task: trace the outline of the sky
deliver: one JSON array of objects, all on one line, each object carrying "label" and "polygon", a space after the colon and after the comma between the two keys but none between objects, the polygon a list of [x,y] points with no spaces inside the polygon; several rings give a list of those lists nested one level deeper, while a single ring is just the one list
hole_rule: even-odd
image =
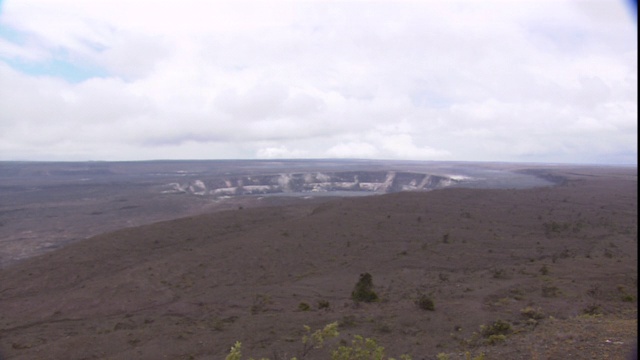
[{"label": "sky", "polygon": [[637,165],[638,95],[637,12],[625,1],[603,0],[335,1],[304,0],[220,1],[194,0],[0,0],[0,160],[55,161],[180,159],[234,159],[335,158],[613,164]]}]

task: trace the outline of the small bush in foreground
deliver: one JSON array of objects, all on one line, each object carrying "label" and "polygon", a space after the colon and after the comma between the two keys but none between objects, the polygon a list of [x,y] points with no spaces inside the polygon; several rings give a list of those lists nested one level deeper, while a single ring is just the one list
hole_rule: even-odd
[{"label": "small bush in foreground", "polygon": [[[381,360],[385,359],[384,351],[384,347],[378,345],[374,339],[367,338],[357,335],[355,335],[350,346],[344,345],[333,351],[331,358],[333,360]],[[400,360],[411,360],[411,357],[407,355],[401,355]],[[389,360],[393,360],[391,357]]]},{"label": "small bush in foreground", "polygon": [[[396,360],[393,358],[385,356],[385,349],[381,346],[373,339],[363,337],[358,335],[354,335],[351,345],[342,345],[331,352],[330,360]],[[312,332],[309,326],[304,326],[306,334],[302,338],[303,347],[300,355],[300,359],[304,359],[311,350],[323,348],[326,341],[339,336],[338,327],[338,322],[334,322],[327,325],[322,329]],[[236,342],[231,348],[229,353],[224,360],[242,360],[242,346],[241,342]],[[400,356],[399,360],[411,360],[410,356],[405,354]],[[299,360],[296,356],[289,360]],[[259,360],[270,360],[267,358],[262,358]],[[254,360],[254,358],[249,358],[249,360]]]},{"label": "small bush in foreground", "polygon": [[540,308],[534,308],[530,306],[528,306],[520,310],[521,315],[526,318],[528,319],[539,320],[544,318],[545,317],[543,312],[542,312]]},{"label": "small bush in foreground", "polygon": [[506,340],[506,336],[504,335],[492,335],[488,337],[487,342],[490,345],[494,345],[498,343],[503,342]]},{"label": "small bush in foreground", "polygon": [[539,270],[540,274],[544,275],[548,275],[550,271],[546,264],[544,264]]},{"label": "small bush in foreground", "polygon": [[601,306],[598,304],[591,304],[582,310],[583,315],[592,316],[600,316],[603,314]]},{"label": "small bush in foreground", "polygon": [[[474,356],[472,358],[472,354],[468,351],[464,353],[465,359],[466,360],[485,360],[485,354],[483,353],[478,354],[480,355]],[[436,355],[436,359],[439,360],[450,360],[450,356],[448,354],[444,353],[440,353]]]},{"label": "small bush in foreground", "polygon": [[625,302],[634,302],[636,300],[635,296],[629,294],[625,294],[620,298]]},{"label": "small bush in foreground", "polygon": [[318,302],[318,309],[329,309],[330,307],[330,302],[326,300],[321,300],[319,301]]},{"label": "small bush in foreground", "polygon": [[360,278],[355,287],[351,295],[352,299],[357,302],[373,302],[378,300],[378,296],[373,290],[372,274],[367,273],[360,274]]},{"label": "small bush in foreground", "polygon": [[481,353],[476,356],[472,357],[471,353],[468,351],[466,352],[465,353],[465,359],[468,360],[485,360],[485,354],[483,353]]},{"label": "small bush in foreground", "polygon": [[418,299],[416,300],[416,304],[419,308],[423,310],[434,311],[435,309],[435,304],[433,300],[428,296],[423,294],[424,295],[420,295]]},{"label": "small bush in foreground", "polygon": [[481,332],[482,336],[488,338],[493,335],[505,335],[509,334],[511,330],[511,326],[509,323],[502,320],[497,320],[488,326],[482,325],[481,328]]}]

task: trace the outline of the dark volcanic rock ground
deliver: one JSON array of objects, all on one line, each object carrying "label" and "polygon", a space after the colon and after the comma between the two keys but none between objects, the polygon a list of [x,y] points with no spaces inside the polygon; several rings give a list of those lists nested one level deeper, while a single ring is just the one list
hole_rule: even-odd
[{"label": "dark volcanic rock ground", "polygon": [[[463,359],[465,351],[491,359],[621,359],[629,352],[637,336],[637,168],[579,168],[546,170],[545,174],[565,180],[561,186],[526,189],[449,189],[308,202],[287,198],[288,205],[241,208],[136,227],[100,235],[0,269],[0,352],[8,359],[223,359],[232,343],[240,340],[247,356],[281,358],[300,354],[304,324],[317,328],[334,321],[339,322],[340,339],[348,342],[354,333],[378,339],[389,355],[412,354],[414,359],[435,359],[438,353],[448,354],[451,359]],[[349,297],[360,274],[371,273],[380,302],[354,304]],[[484,337],[480,329],[500,319],[510,325],[504,337]],[[421,310],[415,303],[422,294],[434,300],[435,311]],[[305,359],[328,359],[326,349],[311,351]]]},{"label": "dark volcanic rock ground", "polygon": [[51,251],[73,242],[110,231],[193,215],[235,208],[267,205],[275,200],[262,198],[273,196],[304,197],[331,197],[358,196],[412,190],[425,191],[448,187],[511,188],[539,186],[548,186],[553,183],[536,173],[518,172],[515,164],[444,163],[436,162],[332,160],[234,161],[197,161],[91,162],[50,163],[26,162],[0,162],[0,268],[25,258]]}]

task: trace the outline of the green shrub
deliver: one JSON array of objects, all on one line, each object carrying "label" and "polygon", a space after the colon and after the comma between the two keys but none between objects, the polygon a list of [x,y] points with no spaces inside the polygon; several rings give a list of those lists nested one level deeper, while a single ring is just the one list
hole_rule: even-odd
[{"label": "green shrub", "polygon": [[494,345],[498,343],[503,342],[506,340],[506,336],[504,335],[492,335],[488,337],[487,342],[490,345]]},{"label": "green shrub", "polygon": [[543,275],[548,275],[549,273],[549,269],[545,263],[540,269],[539,272]]},{"label": "green shrub", "polygon": [[481,353],[476,356],[472,357],[471,353],[468,351],[466,351],[465,354],[465,359],[468,360],[485,360],[485,354],[483,353]]},{"label": "green shrub", "polygon": [[351,346],[341,346],[332,353],[332,360],[355,360],[382,359],[384,352],[384,347],[378,346],[375,340],[356,335],[352,341]]},{"label": "green shrub", "polygon": [[352,299],[357,302],[373,302],[378,300],[377,294],[372,290],[373,288],[372,275],[368,273],[364,273],[360,275],[360,278],[355,287],[351,295]]},{"label": "green shrub", "polygon": [[544,314],[542,312],[540,308],[536,309],[530,306],[528,306],[520,310],[521,314],[521,315],[528,319],[539,320],[544,318]]},{"label": "green shrub", "polygon": [[547,285],[541,287],[542,296],[548,298],[552,298],[560,296],[561,292],[559,288],[555,286],[545,286]]},{"label": "green shrub", "polygon": [[323,347],[325,341],[332,338],[336,337],[340,334],[337,330],[338,326],[338,322],[334,322],[327,325],[321,330],[317,330],[311,334],[311,328],[305,325],[304,327],[307,334],[302,337],[303,346],[302,357],[306,356],[308,352],[312,349],[319,349]]},{"label": "green shrub", "polygon": [[302,303],[299,303],[298,308],[300,311],[309,311],[311,309],[310,305],[304,302],[300,302]]},{"label": "green shrub", "polygon": [[634,302],[635,300],[635,296],[628,294],[624,294],[621,299],[625,302]]},{"label": "green shrub", "polygon": [[268,305],[272,303],[271,297],[269,295],[263,294],[259,294],[255,296],[253,303],[250,310],[252,314],[257,314],[266,311]]},{"label": "green shrub", "polygon": [[[385,350],[384,347],[378,345],[374,339],[368,338],[364,338],[358,335],[355,335],[350,346],[342,345],[332,352],[331,360],[385,360],[383,359],[395,360],[391,358],[386,358],[384,354]],[[401,355],[399,359],[406,360],[411,360],[411,357],[407,355]]]},{"label": "green shrub", "polygon": [[602,309],[600,305],[598,304],[591,304],[582,310],[582,311],[584,315],[593,316],[598,316],[602,315]]},{"label": "green shrub", "polygon": [[329,301],[325,300],[322,300],[318,301],[318,309],[327,309],[331,306],[330,305]]},{"label": "green shrub", "polygon": [[435,304],[433,300],[428,296],[423,294],[419,296],[415,303],[420,309],[430,311],[434,311],[435,309]]},{"label": "green shrub", "polygon": [[507,279],[508,277],[507,271],[504,269],[498,268],[494,268],[493,271],[492,277],[496,279]]},{"label": "green shrub", "polygon": [[481,332],[482,336],[488,338],[493,335],[507,335],[511,331],[511,327],[509,323],[502,320],[497,320],[488,326],[482,325],[481,328]]},{"label": "green shrub", "polygon": [[241,360],[241,350],[242,344],[238,341],[231,347],[230,352],[225,358],[225,360]]},{"label": "green shrub", "polygon": [[[355,334],[350,345],[342,345],[331,352],[331,360],[396,360],[393,358],[384,355],[385,349],[377,343],[374,339],[363,337]],[[334,338],[339,336],[338,327],[338,322],[334,322],[327,325],[322,329],[312,332],[309,326],[304,325],[305,334],[302,338],[303,348],[300,354],[300,359],[305,358],[309,352],[315,349],[322,349],[327,340]],[[231,348],[229,353],[224,360],[242,360],[242,343],[236,342]],[[400,356],[399,360],[412,360],[409,355],[404,354]],[[297,360],[298,358],[294,357],[290,360]],[[269,360],[266,357],[259,360]],[[248,359],[253,360],[253,358]]]},{"label": "green shrub", "polygon": [[356,318],[354,315],[345,315],[339,322],[339,327],[342,328],[347,328],[354,327],[357,325]]},{"label": "green shrub", "polygon": [[449,233],[447,233],[443,235],[442,240],[443,243],[448,244],[450,243],[450,237]]}]

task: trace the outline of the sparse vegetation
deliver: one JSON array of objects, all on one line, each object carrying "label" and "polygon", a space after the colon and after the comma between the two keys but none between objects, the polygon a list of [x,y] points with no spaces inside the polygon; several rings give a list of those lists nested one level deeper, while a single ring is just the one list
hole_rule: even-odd
[{"label": "sparse vegetation", "polygon": [[622,301],[627,302],[634,302],[636,299],[636,297],[630,294],[623,294],[621,298]]},{"label": "sparse vegetation", "polygon": [[583,315],[592,316],[599,316],[603,314],[602,309],[602,307],[598,304],[591,304],[583,309],[582,311]]},{"label": "sparse vegetation", "polygon": [[327,300],[319,300],[318,303],[318,309],[329,309],[330,307],[330,302]]},{"label": "sparse vegetation", "polygon": [[522,308],[520,312],[522,316],[528,319],[539,320],[544,318],[544,314],[541,310],[540,308],[534,308],[530,306],[526,306],[528,307]]},{"label": "sparse vegetation", "polygon": [[473,357],[469,351],[466,351],[465,354],[465,360],[485,360],[485,354],[483,353],[481,353]]},{"label": "sparse vegetation", "polygon": [[[394,358],[389,358],[385,356],[385,349],[381,346],[373,339],[369,338],[365,338],[359,335],[354,335],[351,345],[342,345],[332,352],[331,359],[334,360],[382,360],[386,359],[390,360],[394,360]],[[410,355],[401,355],[399,359],[406,360],[411,360]]]},{"label": "sparse vegetation", "polygon": [[252,314],[258,314],[258,313],[266,311],[266,307],[271,303],[271,298],[269,295],[263,294],[257,294],[254,298],[254,300],[250,310]]},{"label": "sparse vegetation", "polygon": [[442,242],[446,244],[450,243],[450,235],[451,234],[447,233],[442,236]]},{"label": "sparse vegetation", "polygon": [[322,329],[319,329],[312,333],[309,326],[304,326],[306,334],[302,337],[303,349],[301,355],[302,359],[313,349],[319,349],[323,347],[326,341],[339,335],[337,328],[338,328],[338,322],[334,322],[327,325]]},{"label": "sparse vegetation", "polygon": [[480,331],[481,335],[487,338],[493,335],[508,335],[511,331],[511,326],[508,322],[501,320],[497,320],[488,326],[482,325]]},{"label": "sparse vegetation", "polygon": [[503,342],[506,340],[506,336],[501,334],[497,335],[490,335],[487,339],[487,344],[492,345],[494,345],[498,343]]},{"label": "sparse vegetation", "polygon": [[[339,346],[330,352],[331,360],[395,360],[395,358],[385,356],[385,348],[379,345],[375,339],[369,338],[365,338],[359,335],[354,335],[350,345],[344,344]],[[339,336],[338,327],[338,322],[334,322],[327,325],[323,328],[312,332],[309,326],[304,325],[305,333],[302,338],[302,349],[300,353],[300,359],[304,359],[311,351],[316,350],[323,349],[326,342]],[[242,343],[237,341],[231,348],[224,360],[242,360]],[[404,354],[399,357],[400,360],[411,360],[411,356]],[[292,357],[291,360],[297,360],[297,357]],[[270,360],[267,358],[262,358],[259,360]],[[249,360],[253,360],[255,358],[249,358]]]},{"label": "sparse vegetation", "polygon": [[[123,230],[50,252],[41,257],[0,269],[0,308],[8,306],[12,311],[0,312],[0,330],[5,344],[2,355],[7,358],[37,358],[46,352],[52,358],[64,358],[73,346],[93,347],[91,351],[104,357],[194,359],[225,359],[236,339],[241,341],[242,359],[264,357],[276,360],[330,359],[338,347],[354,348],[354,334],[362,335],[359,350],[366,349],[366,337],[375,338],[376,346],[369,349],[372,358],[382,345],[389,356],[409,351],[420,359],[435,359],[438,352],[454,360],[478,360],[483,351],[492,359],[558,359],[571,357],[625,359],[625,348],[637,339],[637,208],[635,171],[632,186],[605,178],[605,171],[589,177],[574,173],[582,179],[573,186],[520,190],[451,189],[426,193],[408,193],[333,200],[266,197],[259,201],[271,208],[259,210],[257,198],[225,203],[223,212]],[[315,349],[312,340],[300,341],[337,319],[339,335]],[[371,273],[369,291],[376,294],[371,304],[354,298],[360,273]],[[578,234],[571,228],[545,236],[543,222],[584,223]],[[502,319],[511,329],[501,334],[491,330],[496,319]],[[158,339],[173,341],[176,346],[156,347]],[[6,230],[14,217],[3,213]],[[470,218],[459,217],[461,210],[472,213]],[[110,216],[111,207],[103,206],[104,216]],[[311,324],[309,332],[295,324]],[[164,195],[169,200],[181,201],[181,197]],[[110,300],[109,295],[118,296],[118,303]],[[306,343],[308,355],[301,357]],[[481,335],[480,324],[488,329]],[[245,210],[235,210],[240,202]],[[445,245],[444,234],[451,234]]]},{"label": "sparse vegetation", "polygon": [[541,275],[548,275],[549,273],[549,269],[545,263],[540,269],[539,271]]},{"label": "sparse vegetation", "polygon": [[434,311],[435,309],[435,304],[432,298],[426,295],[422,294],[421,294],[416,301],[416,304],[420,309],[430,311]]},{"label": "sparse vegetation", "polygon": [[561,292],[559,288],[555,286],[551,285],[544,285],[546,286],[542,286],[541,291],[543,297],[550,298],[554,298],[559,296]]},{"label": "sparse vegetation", "polygon": [[508,275],[507,270],[506,270],[502,268],[494,268],[492,272],[492,277],[495,279],[507,279],[508,277]]},{"label": "sparse vegetation", "polygon": [[357,325],[356,317],[353,315],[345,315],[339,322],[340,329],[341,328],[351,328]]},{"label": "sparse vegetation", "polygon": [[378,296],[373,290],[373,284],[372,275],[368,273],[362,273],[351,295],[352,299],[357,302],[368,302],[366,303],[374,302],[378,300]]},{"label": "sparse vegetation", "polygon": [[[464,359],[467,360],[485,360],[485,354],[481,353],[475,356],[472,356],[471,352],[467,351],[464,354]],[[439,360],[451,360],[451,358],[449,354],[445,353],[440,353],[436,355],[436,359]]]}]

